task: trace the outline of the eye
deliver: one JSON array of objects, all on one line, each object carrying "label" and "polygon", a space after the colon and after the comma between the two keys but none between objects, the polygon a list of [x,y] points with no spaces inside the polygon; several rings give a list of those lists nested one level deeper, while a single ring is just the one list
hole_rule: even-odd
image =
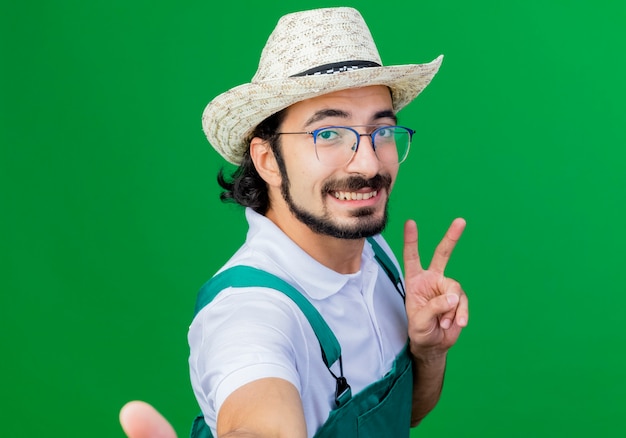
[{"label": "eye", "polygon": [[341,134],[340,131],[334,128],[327,128],[319,131],[318,130],[317,137],[318,139],[326,142],[330,142],[339,140],[341,138]]},{"label": "eye", "polygon": [[394,134],[394,128],[392,127],[382,127],[377,130],[376,135],[381,138],[392,138]]}]

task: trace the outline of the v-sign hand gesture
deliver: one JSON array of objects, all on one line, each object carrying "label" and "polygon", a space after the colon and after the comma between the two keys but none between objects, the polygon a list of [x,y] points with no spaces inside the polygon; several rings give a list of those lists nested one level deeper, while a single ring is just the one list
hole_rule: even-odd
[{"label": "v-sign hand gesture", "polygon": [[435,358],[445,355],[447,351],[456,341],[462,329],[468,322],[468,300],[459,283],[445,276],[444,271],[453,250],[465,227],[465,219],[458,218],[453,221],[446,234],[436,249],[428,270],[423,269],[418,251],[418,235],[416,223],[411,220],[406,222],[404,230],[404,258],[406,297],[406,309],[408,320],[408,332],[411,344],[411,351],[415,357],[424,359]]}]

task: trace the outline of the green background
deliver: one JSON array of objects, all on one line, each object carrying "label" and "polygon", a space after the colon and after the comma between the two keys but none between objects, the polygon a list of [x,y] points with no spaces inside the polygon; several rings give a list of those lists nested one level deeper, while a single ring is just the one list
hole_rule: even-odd
[{"label": "green background", "polygon": [[123,437],[117,418],[119,408],[130,399],[148,400],[169,417],[182,438],[197,408],[188,382],[186,333],[197,289],[241,244],[246,229],[241,209],[219,203],[215,174],[223,163],[203,137],[199,116],[212,97],[252,78],[264,42],[281,14],[307,8],[342,5],[357,6],[367,20],[386,64],[426,62],[444,53],[443,69],[419,99],[400,113],[401,122],[418,130],[411,156],[403,166],[393,197],[387,238],[399,254],[402,222],[410,216],[419,222],[423,257],[427,260],[453,217],[464,216],[469,223],[447,273],[461,281],[471,299],[471,322],[451,352],[443,400],[413,435],[476,437],[622,436],[626,365],[623,355],[626,296],[624,258],[626,75],[626,4],[623,0],[435,1],[368,1],[337,3],[324,1],[236,2],[117,0],[64,1],[4,3],[0,10],[0,319],[1,437]]}]

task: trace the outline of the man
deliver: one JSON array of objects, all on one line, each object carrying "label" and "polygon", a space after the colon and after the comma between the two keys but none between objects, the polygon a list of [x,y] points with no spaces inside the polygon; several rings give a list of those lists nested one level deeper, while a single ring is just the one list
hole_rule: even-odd
[{"label": "man", "polygon": [[404,280],[397,261],[380,234],[387,222],[387,203],[400,165],[408,153],[413,130],[397,125],[396,113],[419,94],[438,71],[441,57],[428,64],[383,67],[371,34],[358,11],[350,8],[331,8],[294,13],[282,17],[266,43],[253,81],[230,90],[210,101],[203,115],[203,128],[211,145],[228,161],[239,166],[232,176],[218,175],[224,191],[222,198],[245,206],[249,229],[245,243],[200,293],[189,333],[191,382],[202,411],[191,435],[204,436],[273,436],[286,437],[361,436],[404,436],[432,410],[440,396],[447,353],[468,321],[468,300],[458,283],[444,276],[444,269],[466,222],[457,218],[436,250],[429,269],[422,269],[417,249],[417,229],[413,220],[405,223]]}]

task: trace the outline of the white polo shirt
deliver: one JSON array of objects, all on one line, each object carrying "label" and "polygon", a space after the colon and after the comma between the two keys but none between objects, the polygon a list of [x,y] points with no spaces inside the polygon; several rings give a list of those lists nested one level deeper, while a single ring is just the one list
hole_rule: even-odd
[{"label": "white polo shirt", "polygon": [[[306,318],[292,300],[279,291],[260,287],[226,288],[193,319],[188,335],[190,350],[190,374],[192,386],[207,423],[216,437],[216,417],[225,399],[238,388],[257,379],[273,377],[285,379],[293,384],[300,393],[309,437],[313,436],[335,406],[334,395],[336,382],[323,362],[319,343]],[[403,300],[375,259],[373,249],[365,242],[360,271],[354,274],[340,274],[318,263],[286,236],[274,223],[250,209],[245,209],[249,227],[246,241],[222,269],[240,264],[255,267],[278,276],[302,292],[323,317],[341,345],[344,375],[351,387],[353,395],[385,375],[407,341],[407,323]],[[375,236],[377,241],[398,267],[397,261],[382,236]],[[331,369],[339,376],[339,367],[336,363]]]}]

